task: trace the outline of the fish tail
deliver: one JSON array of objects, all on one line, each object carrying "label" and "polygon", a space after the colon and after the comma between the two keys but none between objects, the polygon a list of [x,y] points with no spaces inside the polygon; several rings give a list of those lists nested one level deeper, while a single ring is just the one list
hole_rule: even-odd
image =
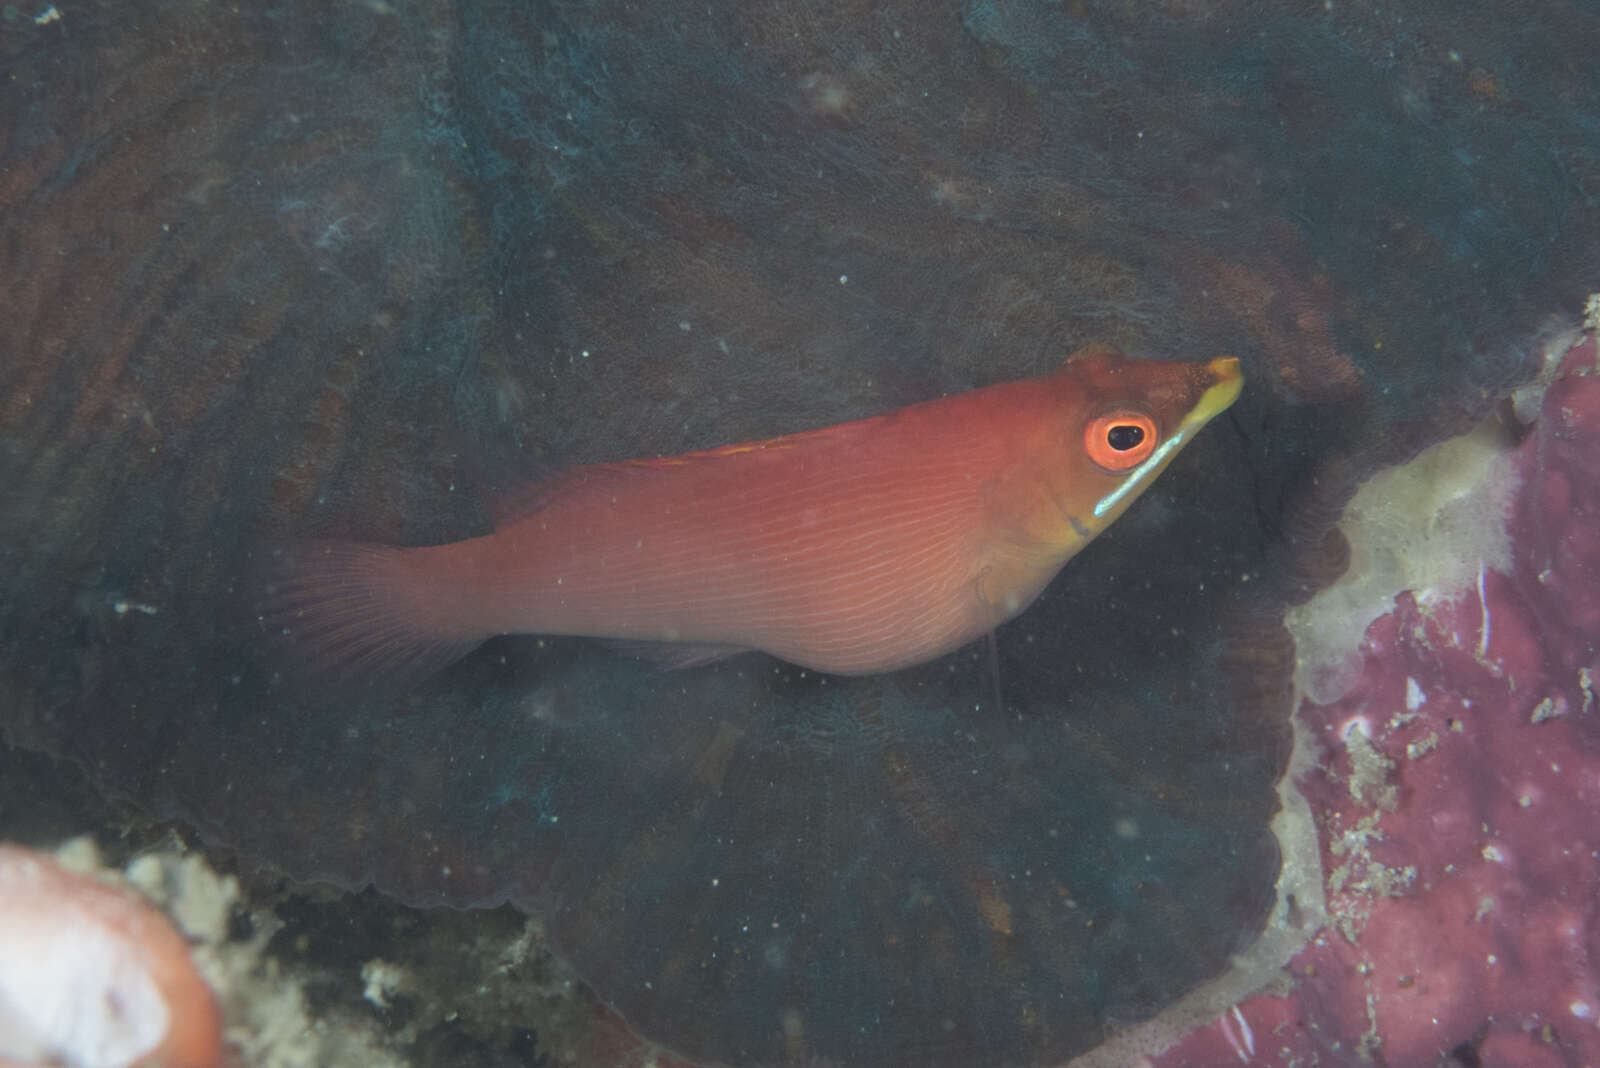
[{"label": "fish tail", "polygon": [[467,654],[491,635],[479,628],[454,620],[447,608],[454,599],[449,589],[439,589],[416,564],[415,550],[361,542],[311,541],[272,549],[256,617],[273,646],[284,652],[293,672],[317,683],[398,685],[423,679]]}]

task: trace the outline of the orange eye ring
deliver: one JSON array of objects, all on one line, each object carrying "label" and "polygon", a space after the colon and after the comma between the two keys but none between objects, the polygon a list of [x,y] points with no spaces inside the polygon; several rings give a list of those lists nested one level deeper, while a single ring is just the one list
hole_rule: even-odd
[{"label": "orange eye ring", "polygon": [[1118,410],[1103,414],[1092,420],[1086,429],[1084,441],[1087,454],[1097,465],[1111,472],[1124,472],[1137,466],[1153,453],[1158,443],[1159,435],[1154,419],[1143,413],[1131,410]]}]

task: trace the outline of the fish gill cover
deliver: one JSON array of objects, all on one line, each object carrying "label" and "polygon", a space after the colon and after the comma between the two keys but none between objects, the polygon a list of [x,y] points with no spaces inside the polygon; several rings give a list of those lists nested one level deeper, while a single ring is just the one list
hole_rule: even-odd
[{"label": "fish gill cover", "polygon": [[[1280,852],[1268,826],[1288,752],[1290,648],[1278,617],[1340,564],[1323,532],[1359,478],[1464,425],[1533,368],[1531,343],[1549,313],[1576,310],[1600,248],[1598,16],[1584,3],[1348,5],[445,3],[199,5],[153,1],[6,11],[0,33],[0,725],[10,741],[76,759],[100,785],[295,874],[377,886],[412,902],[513,902],[543,917],[555,943],[641,1033],[709,1063],[1044,1065],[1083,1051],[1224,970],[1266,924]],[[999,638],[1003,710],[971,652],[891,676],[840,681],[757,657],[670,675],[584,641],[507,637],[404,695],[309,696],[279,681],[246,610],[264,546],[300,535],[423,544],[481,533],[512,474],[771,437],[1048,369],[1088,339],[1163,358],[1240,357],[1250,387],[1233,411]]]}]

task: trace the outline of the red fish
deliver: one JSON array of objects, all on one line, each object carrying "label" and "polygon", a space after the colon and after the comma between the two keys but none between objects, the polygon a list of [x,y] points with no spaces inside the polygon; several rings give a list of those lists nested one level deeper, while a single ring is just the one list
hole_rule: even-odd
[{"label": "red fish", "polygon": [[263,618],[323,668],[350,677],[433,670],[499,633],[591,636],[632,642],[675,643],[680,665],[752,648],[821,672],[850,675],[887,672],[928,661],[976,639],[1025,609],[1072,556],[1122,513],[1206,423],[1236,400],[1243,382],[1235,358],[1189,363],[1130,359],[1104,346],[1081,350],[1050,375],[1000,384],[809,432],[655,459],[578,466],[540,486],[534,508],[486,536],[437,546],[409,548],[334,542],[314,543],[288,555],[286,572],[273,587]]}]

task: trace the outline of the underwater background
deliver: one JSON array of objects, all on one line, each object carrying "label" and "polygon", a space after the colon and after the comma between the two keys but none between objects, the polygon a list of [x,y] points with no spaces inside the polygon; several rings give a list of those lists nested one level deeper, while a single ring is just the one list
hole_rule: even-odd
[{"label": "underwater background", "polygon": [[[1214,1045],[1160,1063],[1273,1063],[1268,1034],[1301,1063],[1583,1063],[1596,1059],[1593,672],[1599,671],[1593,397],[1578,336],[1600,258],[1600,13],[1589,3],[995,3],[144,3],[6,6],[0,30],[0,628],[1,836],[42,844],[94,830],[112,856],[178,835],[243,884],[217,939],[315,975],[307,1009],[367,1018],[398,1063],[647,1063],[876,1065],[1129,1063],[1197,1024]],[[1245,395],[999,639],[995,674],[980,647],[889,677],[832,679],[756,655],[670,674],[581,639],[506,638],[403,693],[317,694],[282,681],[251,605],[271,546],[308,535],[424,544],[487,531],[495,496],[567,464],[660,455],[807,429],[1048,370],[1090,340],[1161,359],[1240,358]],[[1334,525],[1363,482],[1491,416],[1477,451],[1433,463]],[[1374,588],[1308,623],[1312,594],[1382,557],[1353,525],[1361,515],[1402,534]],[[527,981],[476,1014],[460,1009],[488,972]],[[362,977],[362,965],[402,959],[429,983]],[[1275,978],[1278,1001],[1235,1018],[1224,1010]],[[1489,528],[1446,540],[1449,506]],[[237,1036],[251,1064],[289,1055]],[[361,1063],[323,1048],[302,1063]]]}]

